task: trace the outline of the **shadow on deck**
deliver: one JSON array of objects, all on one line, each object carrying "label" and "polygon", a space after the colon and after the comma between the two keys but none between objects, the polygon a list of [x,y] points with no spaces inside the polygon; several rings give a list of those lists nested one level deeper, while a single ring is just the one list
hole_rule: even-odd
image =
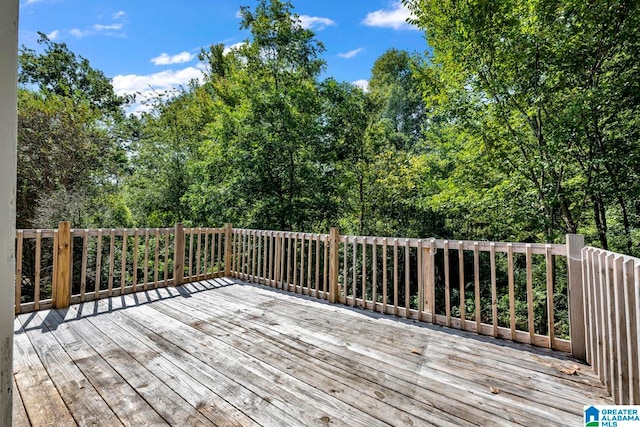
[{"label": "shadow on deck", "polygon": [[[225,279],[192,283],[178,288],[164,288],[76,305],[68,309],[42,311],[18,316],[15,321],[14,379],[14,425],[234,425],[453,425],[580,425],[584,405],[613,403],[592,369],[565,354],[343,306],[266,287]],[[561,370],[577,370],[574,376]]]}]

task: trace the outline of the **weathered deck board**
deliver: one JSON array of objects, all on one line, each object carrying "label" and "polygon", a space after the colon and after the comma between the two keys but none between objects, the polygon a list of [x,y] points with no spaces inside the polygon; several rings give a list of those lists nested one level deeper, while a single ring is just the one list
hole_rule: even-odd
[{"label": "weathered deck board", "polygon": [[[613,403],[590,368],[558,353],[372,313],[267,288],[220,279],[156,290],[73,306],[66,310],[27,314],[16,317],[14,379],[17,387],[15,411],[15,425],[90,425],[99,419],[98,425],[220,425],[237,426],[260,425],[439,425],[443,426],[494,425],[580,424],[583,404]],[[578,375],[564,375],[559,369],[579,365]],[[499,394],[491,394],[490,387],[500,388]]]}]

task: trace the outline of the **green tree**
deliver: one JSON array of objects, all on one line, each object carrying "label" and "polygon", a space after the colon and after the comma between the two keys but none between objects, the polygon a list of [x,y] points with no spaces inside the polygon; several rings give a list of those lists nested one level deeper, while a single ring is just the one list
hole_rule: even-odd
[{"label": "green tree", "polygon": [[638,5],[632,2],[618,1],[599,2],[594,5],[576,1],[483,1],[470,3],[447,1],[415,0],[405,2],[417,17],[415,22],[424,29],[434,53],[424,65],[439,89],[431,93],[425,88],[428,99],[438,106],[445,119],[439,126],[454,126],[469,134],[469,144],[479,144],[487,154],[488,166],[519,182],[526,179],[528,192],[534,192],[539,215],[543,218],[542,237],[548,240],[559,239],[563,233],[580,231],[598,239],[603,247],[607,247],[611,230],[607,224],[622,218],[622,233],[627,236],[627,250],[632,251],[632,220],[629,207],[637,198],[630,189],[638,186],[636,157],[619,154],[637,152],[638,86],[638,69],[631,62],[638,50]]},{"label": "green tree", "polygon": [[[324,49],[312,31],[303,28],[290,3],[278,0],[266,1],[259,2],[254,12],[243,6],[241,28],[250,30],[251,38],[242,46],[225,54],[223,46],[214,46],[200,56],[208,63],[209,73],[206,87],[215,102],[216,119],[208,126],[209,138],[200,150],[202,162],[197,168],[208,175],[205,179],[207,192],[220,195],[231,202],[232,208],[219,207],[223,218],[254,226],[285,229],[310,227],[329,213],[318,186],[322,181],[324,166],[314,155],[320,153],[320,104],[318,100],[317,79],[325,64],[319,56]],[[203,187],[199,184],[194,190],[202,193]],[[221,163],[226,163],[221,169],[229,173],[220,174]]]},{"label": "green tree", "polygon": [[44,46],[44,51],[39,53],[23,46],[19,56],[19,84],[27,88],[35,87],[40,93],[49,94],[72,99],[76,102],[88,102],[91,107],[113,117],[123,117],[122,107],[131,100],[127,97],[117,96],[110,81],[103,72],[92,67],[87,59],[77,55],[69,50],[66,44],[53,42],[44,34],[39,32],[39,38],[38,43]]},{"label": "green tree", "polygon": [[18,136],[17,228],[54,226],[61,219],[70,219],[79,227],[100,223],[107,195],[117,191],[119,180],[126,158],[124,149],[128,136],[122,125],[126,122],[123,109],[127,99],[116,96],[110,81],[102,72],[91,67],[87,60],[74,54],[63,44],[54,43],[41,33],[39,43],[46,45],[42,54],[23,47],[19,56]]}]

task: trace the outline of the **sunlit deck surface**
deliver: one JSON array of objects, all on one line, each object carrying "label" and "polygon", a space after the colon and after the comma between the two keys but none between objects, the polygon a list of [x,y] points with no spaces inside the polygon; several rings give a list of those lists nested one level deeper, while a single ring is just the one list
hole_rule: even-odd
[{"label": "sunlit deck surface", "polygon": [[[260,286],[220,279],[75,305],[67,310],[44,311],[17,316],[15,323],[14,375],[16,388],[14,395],[15,425],[194,426],[221,425],[342,425],[346,426],[409,425],[582,425],[583,404],[612,404],[603,386],[589,367],[559,353],[337,305]],[[577,367],[576,376],[560,372]]]}]

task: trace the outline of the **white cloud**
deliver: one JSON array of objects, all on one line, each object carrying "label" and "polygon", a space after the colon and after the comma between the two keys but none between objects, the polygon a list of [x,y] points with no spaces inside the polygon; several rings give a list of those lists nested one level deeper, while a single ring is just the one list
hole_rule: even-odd
[{"label": "white cloud", "polygon": [[192,54],[186,51],[181,52],[181,53],[171,56],[166,53],[162,53],[160,56],[152,58],[150,61],[156,65],[167,65],[185,63],[190,62],[195,56],[195,54]]},{"label": "white cloud", "polygon": [[94,24],[93,29],[97,31],[114,30],[118,30],[122,29],[123,24],[119,23],[110,25]]},{"label": "white cloud", "polygon": [[354,57],[363,51],[363,48],[359,48],[343,53],[339,53],[338,56],[342,58],[349,59]]},{"label": "white cloud", "polygon": [[117,75],[112,80],[112,84],[117,95],[135,94],[137,103],[129,108],[129,112],[135,114],[140,114],[151,109],[149,105],[143,103],[163,92],[171,92],[182,86],[188,85],[190,81],[195,80],[202,82],[204,81],[204,76],[200,67],[188,67],[180,70],[168,70],[148,75],[137,75],[133,74],[125,75]]},{"label": "white cloud", "polygon": [[364,91],[367,92],[369,87],[369,81],[367,80],[361,79],[363,80],[359,80],[352,82],[352,84],[360,88]]},{"label": "white cloud", "polygon": [[245,42],[239,42],[227,47],[226,46],[223,52],[225,55],[232,51],[233,50],[235,50],[245,45],[247,43]]},{"label": "white cloud", "polygon": [[51,40],[54,40],[58,38],[59,36],[59,30],[55,30],[48,34],[47,33],[47,37]]},{"label": "white cloud", "polygon": [[126,14],[123,10],[117,12],[111,15],[113,20],[118,20],[124,17]]},{"label": "white cloud", "polygon": [[235,15],[236,18],[240,19],[242,18],[242,14],[241,10],[238,10]]},{"label": "white cloud", "polygon": [[27,0],[25,4],[27,5],[37,3],[43,1],[41,0]]},{"label": "white cloud", "polygon": [[304,15],[300,15],[299,18],[301,26],[306,29],[311,29],[315,30],[320,31],[324,29],[329,26],[336,26],[337,24],[336,22],[328,18],[323,17],[319,17]]},{"label": "white cloud", "polygon": [[419,29],[411,25],[406,22],[408,18],[412,17],[411,11],[399,1],[392,4],[391,9],[383,9],[368,13],[362,23],[368,26],[375,27],[392,28],[396,30],[410,29],[415,30]]},{"label": "white cloud", "polygon": [[75,28],[71,30],[70,29],[70,34],[75,37],[77,38],[81,38],[86,36],[90,34],[90,31],[85,31]]}]

